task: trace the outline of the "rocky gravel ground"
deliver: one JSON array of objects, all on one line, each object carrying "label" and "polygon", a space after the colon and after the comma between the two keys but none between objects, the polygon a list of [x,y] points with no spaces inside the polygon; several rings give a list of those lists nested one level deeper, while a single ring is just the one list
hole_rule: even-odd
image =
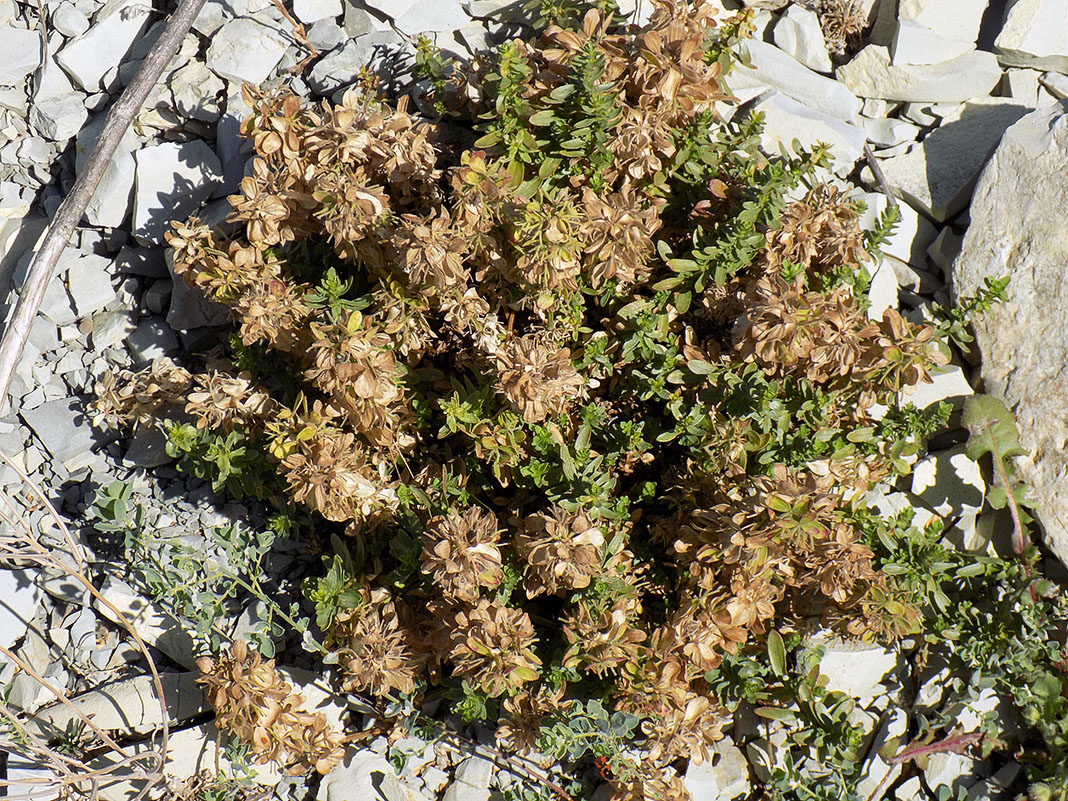
[{"label": "rocky gravel ground", "polygon": [[[1066,386],[1063,269],[1066,262],[1064,166],[1068,163],[1068,18],[1064,0],[862,0],[869,24],[862,44],[846,59],[831,53],[817,15],[803,4],[763,1],[749,50],[751,62],[727,81],[742,105],[721,107],[723,115],[760,111],[766,116],[765,145],[831,143],[835,180],[866,200],[870,224],[888,202],[863,155],[869,145],[890,186],[902,197],[902,220],[874,274],[873,315],[890,305],[922,318],[929,305],[1005,272],[1009,260],[1024,265],[1012,301],[981,334],[996,357],[951,363],[911,397],[918,407],[946,400],[958,405],[979,386],[998,387],[1016,403],[1025,445],[1035,453],[1028,474],[1048,500],[1043,520],[1053,552],[1067,559],[1068,482],[1063,467]],[[289,71],[308,54],[271,0],[210,0],[119,147],[45,296],[0,420],[0,449],[42,486],[67,519],[83,526],[92,493],[116,480],[131,482],[148,526],[164,538],[197,546],[215,526],[263,518],[264,509],[224,503],[202,482],[181,477],[151,433],[124,442],[93,429],[87,407],[95,381],[108,372],[209,345],[226,321],[226,309],[205,302],[169,272],[162,244],[167,221],[195,212],[220,222],[245,168],[248,150],[236,133],[245,112],[239,85],[283,78],[303,97],[337,97],[367,64],[397,93],[409,88],[415,36],[425,32],[449,55],[460,59],[521,31],[520,2],[487,0],[292,0],[291,11],[321,55],[303,74]],[[164,11],[141,0],[48,0],[41,5],[0,0],[0,295],[11,309],[34,247],[93,146],[108,110],[164,26]],[[112,716],[115,729],[145,731],[160,723],[141,713],[152,693],[137,652],[110,621],[106,610],[62,575],[24,569],[0,571],[0,640],[100,720]],[[937,753],[919,776],[904,779],[875,753],[881,743],[905,731],[909,710],[938,711],[945,675],[913,676],[901,651],[830,644],[822,668],[836,687],[860,699],[857,714],[871,725],[865,790],[876,799],[922,801],[942,784],[967,791],[968,800],[995,799],[1020,768],[1012,763],[992,775],[990,765],[967,756]],[[432,799],[485,801],[517,779],[482,756],[411,738],[389,744],[383,737],[357,748],[316,790],[321,801]],[[178,781],[226,760],[213,726],[197,719],[203,710],[187,634],[122,581],[119,544],[81,532],[106,598],[131,614],[167,670],[174,729],[168,772]],[[981,549],[1006,526],[999,513],[984,512],[985,479],[952,434],[917,465],[906,486],[888,487],[874,501],[892,511],[904,491],[954,522],[961,547]],[[724,801],[747,796],[768,745],[755,721],[740,720],[713,763],[692,768],[685,780],[697,801]],[[30,713],[43,730],[66,725],[50,694],[23,674],[10,683],[9,703]],[[295,667],[290,679],[332,716],[346,715],[345,703]],[[997,706],[992,694],[956,713],[965,732]],[[280,797],[306,797],[301,781],[260,772]],[[101,788],[103,801],[131,799],[135,786],[121,783]],[[4,466],[0,486],[11,497],[23,491],[20,476]],[[12,760],[7,777],[34,776],[35,767]],[[297,580],[303,556],[278,554]],[[238,629],[256,624],[255,608],[236,616]],[[632,1],[626,11],[640,18],[650,4]],[[33,526],[44,526],[46,509],[31,512]]]}]

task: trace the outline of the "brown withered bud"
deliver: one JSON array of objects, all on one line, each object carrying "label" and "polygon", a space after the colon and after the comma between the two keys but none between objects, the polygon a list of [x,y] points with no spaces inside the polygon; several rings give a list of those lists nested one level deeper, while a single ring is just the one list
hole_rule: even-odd
[{"label": "brown withered bud", "polygon": [[470,507],[462,513],[452,509],[445,515],[431,518],[422,535],[422,571],[429,576],[446,597],[470,604],[478,603],[481,588],[495,589],[503,579],[502,555],[498,545],[502,533],[493,514],[478,507]]}]

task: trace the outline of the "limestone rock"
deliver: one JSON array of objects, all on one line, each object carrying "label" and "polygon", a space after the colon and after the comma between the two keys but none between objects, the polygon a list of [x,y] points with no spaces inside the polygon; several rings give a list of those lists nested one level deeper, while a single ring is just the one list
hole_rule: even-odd
[{"label": "limestone rock", "polygon": [[193,640],[180,621],[158,608],[123,582],[111,576],[106,576],[100,589],[101,594],[112,606],[97,602],[98,612],[117,624],[118,618],[111,606],[121,612],[141,638],[147,643],[153,645],[183,667],[191,670],[195,668]]},{"label": "limestone rock", "polygon": [[742,751],[727,737],[712,746],[710,758],[698,765],[691,762],[682,781],[693,798],[703,801],[728,801],[748,794],[751,790],[748,764]]},{"label": "limestone rock", "polygon": [[883,118],[869,119],[865,116],[861,121],[869,142],[877,147],[888,148],[915,141],[919,137],[920,130],[918,126],[905,120],[890,118]]},{"label": "limestone rock", "polygon": [[[866,317],[871,320],[881,320],[885,310],[889,308],[897,309],[899,304],[899,286],[893,268],[884,258],[874,267],[868,292],[869,306]],[[869,273],[873,268],[869,266]]]},{"label": "limestone rock", "polygon": [[293,11],[298,20],[307,25],[328,18],[332,18],[340,16],[342,12],[342,0],[293,0]]},{"label": "limestone rock", "polygon": [[95,441],[95,434],[83,405],[77,400],[64,398],[48,402],[31,410],[23,410],[21,416],[57,462],[64,462],[90,450]]},{"label": "limestone rock", "polygon": [[939,514],[949,522],[957,521],[957,526],[963,531],[970,531],[974,526],[974,521],[983,506],[986,488],[979,466],[966,455],[962,445],[950,449],[936,452],[917,462],[913,469],[911,492],[923,500],[923,505]]},{"label": "limestone rock", "polygon": [[5,568],[0,570],[0,645],[10,648],[23,636],[34,617],[39,603],[39,590],[34,581],[36,570],[14,570]]},{"label": "limestone rock", "polygon": [[353,801],[357,799],[372,799],[378,797],[377,787],[381,782],[381,776],[394,774],[392,766],[381,756],[369,751],[359,751],[346,756],[345,761],[337,766],[321,780],[315,801]]},{"label": "limestone rock", "polygon": [[952,267],[951,284],[955,296],[976,294],[986,277],[1010,276],[1008,301],[998,304],[974,321],[977,345],[982,354],[982,378],[987,392],[1002,399],[1015,413],[1023,447],[1032,455],[1016,460],[1023,478],[1033,485],[1040,501],[1036,514],[1045,531],[1047,543],[1062,562],[1068,565],[1068,475],[1063,467],[1068,430],[1068,330],[1064,323],[1068,292],[1063,272],[1068,259],[1068,229],[1064,224],[1064,209],[1068,207],[1068,184],[1063,179],[1064,164],[1068,163],[1068,100],[1033,111],[1009,128],[980,178],[971,205],[971,223],[965,235],[961,254]]},{"label": "limestone rock", "polygon": [[183,331],[210,326],[219,326],[227,324],[230,318],[230,310],[228,306],[210,301],[201,290],[187,285],[182,277],[175,277],[172,286],[172,291],[169,308],[166,318],[168,324],[175,330]]},{"label": "limestone rock", "polygon": [[[881,245],[882,252],[920,268],[925,267],[925,256],[927,249],[937,236],[937,231],[932,224],[906,204],[898,203],[899,221],[887,241]],[[884,194],[872,192],[862,192],[854,196],[865,203],[866,208],[859,221],[862,228],[866,230],[874,230],[878,219],[885,211],[889,202]]]},{"label": "limestone rock", "polygon": [[896,66],[905,65],[921,65],[934,64],[950,60],[975,50],[974,40],[964,40],[945,36],[940,32],[914,22],[900,20],[891,47],[891,64]]},{"label": "limestone rock", "polygon": [[58,142],[65,142],[74,136],[85,123],[88,118],[88,112],[82,101],[84,96],[79,92],[71,92],[66,94],[36,100],[30,110],[30,122],[41,135],[50,140]]},{"label": "limestone rock", "polygon": [[840,175],[846,175],[852,171],[857,160],[862,157],[866,135],[862,128],[815,110],[773,90],[754,102],[753,110],[765,114],[765,126],[760,137],[766,152],[777,153],[784,144],[788,148],[796,137],[805,148],[811,148],[819,142],[828,143],[834,162],[834,171]]},{"label": "limestone rock", "polygon": [[810,638],[808,645],[825,645],[826,653],[820,663],[820,670],[828,679],[827,687],[829,691],[837,690],[862,701],[869,700],[886,693],[900,684],[897,675],[900,665],[900,657],[896,651],[880,646],[844,641],[825,632]]},{"label": "limestone rock", "polygon": [[750,54],[752,69],[738,66],[725,81],[731,89],[742,89],[754,86],[771,86],[814,110],[843,121],[856,123],[863,102],[843,84],[814,72],[774,46],[757,40],[750,40],[744,45]]},{"label": "limestone rock", "polygon": [[[187,781],[201,773],[232,775],[234,768],[228,757],[227,737],[218,731],[212,721],[202,725],[171,732],[162,773],[174,782]],[[98,801],[133,801],[144,796],[148,783],[148,779],[130,779],[132,771],[111,769],[101,781],[97,793]],[[280,779],[278,768],[269,762],[266,766],[257,764],[252,781],[263,786],[275,786]],[[102,769],[113,765],[119,755],[111,752],[90,762],[90,767]],[[125,746],[130,753],[139,754],[149,751],[156,743],[152,740],[143,740]],[[366,795],[369,800],[375,795]]]},{"label": "limestone rock", "polygon": [[935,65],[918,65],[896,66],[891,64],[888,48],[876,45],[868,45],[849,62],[838,69],[836,75],[842,84],[858,96],[908,102],[918,101],[933,102],[958,102],[989,94],[1002,77],[996,56],[988,52],[974,51]]},{"label": "limestone rock", "polygon": [[995,43],[995,49],[1001,62],[1008,65],[1068,73],[1068,28],[1065,5],[1062,0],[1015,0],[1008,9],[1002,29]]},{"label": "limestone rock", "polygon": [[38,736],[47,737],[62,735],[70,723],[78,719],[77,709],[106,731],[135,732],[142,733],[154,730],[162,725],[164,713],[171,724],[187,720],[204,711],[206,704],[202,689],[196,682],[200,672],[194,671],[182,673],[162,673],[160,677],[163,694],[162,706],[152,677],[146,674],[116,681],[76,696],[70,700],[74,708],[58,702],[42,709],[29,722],[29,730]]},{"label": "limestone rock", "polygon": [[179,144],[167,142],[142,148],[134,153],[135,169],[133,234],[138,241],[147,245],[164,244],[164,234],[169,228],[169,221],[173,219],[186,219],[210,195],[221,175],[221,166],[215,153],[200,139]]},{"label": "limestone rock", "polygon": [[[978,36],[982,19],[990,0],[900,0],[898,7],[898,20],[913,23],[941,32],[951,32],[954,38],[974,43]],[[892,6],[895,4],[885,2],[881,4]]]},{"label": "limestone rock", "polygon": [[56,61],[78,86],[91,93],[107,88],[103,81],[110,71],[117,68],[148,25],[150,6],[135,0],[130,0],[104,9],[110,13],[101,19],[97,19],[87,32],[67,43],[56,55]]},{"label": "limestone rock", "polygon": [[179,347],[179,343],[177,335],[173,328],[161,317],[148,317],[140,322],[127,339],[127,347],[135,362],[142,364],[147,364],[158,358],[175,353]]},{"label": "limestone rock", "polygon": [[808,68],[821,73],[829,73],[833,71],[833,67],[819,20],[813,11],[800,5],[791,5],[775,24],[773,33],[776,46]]},{"label": "limestone rock", "polygon": [[881,165],[888,181],[914,206],[938,221],[946,221],[966,207],[979,174],[1007,128],[1030,110],[1012,100],[990,99],[986,101],[965,103],[957,113],[949,117],[916,148],[904,155],[884,160]]},{"label": "limestone rock", "polygon": [[173,72],[167,80],[174,102],[174,107],[181,115],[206,122],[214,122],[220,117],[220,111],[217,96],[225,90],[225,83],[198,61],[191,61],[183,67]]},{"label": "limestone rock", "polygon": [[0,62],[0,86],[17,86],[40,65],[42,57],[42,38],[39,31],[19,28],[6,24],[0,27],[0,53],[4,54]]},{"label": "limestone rock", "polygon": [[266,80],[281,59],[288,45],[280,33],[252,19],[243,18],[227,22],[213,36],[206,56],[207,66],[218,75],[238,83],[244,82],[259,84]]},{"label": "limestone rock", "polygon": [[868,798],[880,787],[888,785],[902,770],[902,765],[898,763],[890,765],[877,753],[886,743],[896,738],[903,738],[908,729],[909,714],[898,706],[888,710],[886,718],[876,731],[867,751],[871,756],[864,768],[864,777],[857,789],[858,795],[863,798]]},{"label": "limestone rock", "polygon": [[902,403],[913,403],[919,410],[940,402],[948,402],[959,408],[967,397],[973,395],[974,391],[961,366],[956,364],[949,364],[933,368],[929,373],[933,383],[921,383],[915,387],[911,395],[902,395],[901,399]]},{"label": "limestone rock", "polygon": [[481,757],[473,756],[465,759],[457,766],[454,776],[455,780],[479,788],[489,788],[493,770],[493,763]]},{"label": "limestone rock", "polygon": [[385,50],[402,47],[402,39],[393,31],[375,31],[357,37],[347,42],[344,47],[327,55],[316,63],[307,79],[310,87],[319,94],[325,95],[341,87],[347,86],[354,82],[362,69],[368,65]]},{"label": "limestone rock", "polygon": [[407,35],[414,35],[455,30],[471,20],[461,5],[461,0],[436,0],[432,3],[418,2],[395,19],[396,28]]},{"label": "limestone rock", "polygon": [[[138,147],[138,140],[132,129],[127,129],[120,141],[100,180],[86,209],[85,218],[92,226],[120,227],[130,213],[135,175],[135,165],[133,153]],[[106,116],[100,113],[79,131],[76,141],[75,156],[75,165],[78,172],[82,170],[103,128]]]},{"label": "limestone rock", "polygon": [[70,37],[75,37],[87,31],[90,26],[89,20],[84,13],[73,4],[68,2],[63,2],[53,9],[51,16],[51,20],[54,28],[65,36]]},{"label": "limestone rock", "polygon": [[1042,86],[1052,94],[1055,98],[1060,99],[1068,98],[1068,75],[1055,72],[1048,72],[1043,74],[1040,80]]}]

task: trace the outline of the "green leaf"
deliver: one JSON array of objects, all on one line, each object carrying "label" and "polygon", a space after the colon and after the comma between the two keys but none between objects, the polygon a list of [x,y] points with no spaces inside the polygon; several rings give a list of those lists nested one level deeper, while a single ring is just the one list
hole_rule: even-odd
[{"label": "green leaf", "polygon": [[1034,694],[1041,698],[1054,698],[1060,695],[1062,689],[1062,685],[1060,681],[1051,675],[1046,674],[1042,676],[1031,685],[1031,689]]},{"label": "green leaf", "polygon": [[1019,436],[1012,413],[1005,406],[1001,400],[989,395],[975,395],[969,397],[965,402],[962,421],[969,431],[969,438],[966,445],[966,454],[974,461],[991,452],[999,454],[1001,458],[1026,454],[1020,445]]},{"label": "green leaf", "polygon": [[715,370],[714,366],[710,363],[699,359],[691,359],[687,361],[687,367],[693,374],[704,376],[712,375]]},{"label": "green leaf", "polygon": [[755,714],[763,718],[771,720],[788,722],[796,720],[796,712],[791,710],[774,707],[760,707],[755,709]]},{"label": "green leaf", "polygon": [[776,675],[782,677],[786,676],[786,655],[784,642],[778,631],[773,630],[768,634],[767,641],[767,645],[769,658],[772,668]]},{"label": "green leaf", "polygon": [[556,118],[554,112],[551,110],[543,110],[530,116],[528,121],[531,125],[538,126],[547,126],[553,123]]}]

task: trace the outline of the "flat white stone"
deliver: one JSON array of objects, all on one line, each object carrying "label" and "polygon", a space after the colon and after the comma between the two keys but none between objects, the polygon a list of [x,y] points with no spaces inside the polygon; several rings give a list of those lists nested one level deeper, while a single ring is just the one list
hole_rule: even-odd
[{"label": "flat white stone", "polygon": [[35,581],[37,570],[14,570],[5,568],[0,570],[0,644],[9,649],[22,637],[35,616],[39,601],[39,591]]},{"label": "flat white stone", "polygon": [[807,67],[817,72],[828,73],[834,71],[818,16],[812,11],[800,5],[790,5],[776,23],[773,30],[774,42],[783,51]]},{"label": "flat white stone", "polygon": [[[160,772],[174,782],[188,781],[206,772],[213,774],[218,771],[230,776],[235,768],[227,756],[229,738],[218,731],[213,722],[171,732],[165,762]],[[113,768],[118,755],[112,752],[89,762],[90,768],[103,770],[97,793],[98,801],[133,801],[144,796],[149,780],[128,779],[132,772]],[[281,778],[280,771],[274,763],[256,766],[251,780],[261,786],[275,786]],[[159,745],[150,739],[125,745],[127,753],[136,754],[146,752]],[[368,794],[367,799],[376,797]]]},{"label": "flat white stone", "polygon": [[392,766],[381,756],[369,751],[359,751],[345,755],[346,759],[323,778],[319,785],[315,801],[353,801],[357,799],[371,799],[377,796],[377,787],[383,775],[395,775]]},{"label": "flat white stone", "polygon": [[67,73],[76,85],[91,93],[107,88],[103,82],[109,71],[117,68],[146,28],[149,20],[149,6],[133,0],[122,5],[113,7],[109,15],[96,21],[86,33],[69,41],[56,55],[56,61]]},{"label": "flat white stone", "polygon": [[[75,91],[75,87],[62,68],[57,65],[53,56],[50,52],[49,60],[34,75],[33,103],[39,103],[45,100],[68,95]],[[83,100],[84,95],[79,95],[79,102]]]},{"label": "flat white stone", "polygon": [[470,17],[463,8],[460,0],[435,0],[434,3],[421,2],[414,5],[394,20],[397,29],[409,35],[417,35],[421,33],[434,33],[454,30],[470,22]]},{"label": "flat white stone", "polygon": [[260,84],[268,78],[289,45],[279,32],[252,19],[235,19],[224,24],[213,37],[206,56],[207,67],[220,76],[241,83]]},{"label": "flat white stone", "polygon": [[887,117],[903,104],[902,103],[889,101],[878,98],[868,98],[863,101],[861,114],[865,117],[873,119],[878,119]]},{"label": "flat white stone", "polygon": [[177,673],[161,673],[160,680],[163,690],[163,705],[157,695],[154,680],[150,675],[142,675],[116,681],[80,694],[71,699],[71,706],[55,703],[39,711],[28,723],[29,730],[38,736],[52,737],[63,733],[72,722],[79,719],[77,712],[81,712],[104,730],[128,733],[141,733],[154,730],[162,724],[165,715],[171,724],[187,720],[204,711],[207,704],[202,690],[195,680],[201,675],[198,671]]},{"label": "flat white stone", "polygon": [[1068,75],[1055,72],[1045,72],[1040,79],[1042,85],[1055,97],[1059,99],[1063,99],[1068,98]]},{"label": "flat white stone", "polygon": [[1063,0],[1015,0],[1008,9],[1003,27],[995,43],[995,49],[1003,64],[1068,73],[1068,20]]},{"label": "flat white stone", "polygon": [[1040,103],[1040,80],[1041,74],[1038,70],[1026,69],[1008,69],[1003,80],[1004,94],[1030,108],[1036,108]]},{"label": "flat white stone", "polygon": [[728,801],[748,794],[751,790],[747,759],[741,750],[727,737],[711,746],[710,759],[698,764],[691,762],[683,779],[683,783],[693,798],[703,801]]},{"label": "flat white stone", "polygon": [[920,409],[924,409],[936,403],[949,402],[957,408],[962,406],[966,398],[974,394],[974,390],[965,375],[962,367],[956,363],[933,368],[929,373],[933,383],[922,383],[916,386],[912,394],[902,396],[902,402],[910,402]]},{"label": "flat white stone", "polygon": [[944,276],[948,276],[952,265],[954,261],[960,253],[963,240],[963,235],[956,233],[951,226],[945,226],[927,249],[928,259],[941,270]]},{"label": "flat white stone", "polygon": [[911,102],[958,102],[986,95],[998,84],[1002,74],[997,57],[991,53],[975,51],[935,65],[919,65],[895,66],[891,64],[888,48],[870,44],[863,49],[849,62],[838,69],[836,75],[843,85],[859,96]]},{"label": "flat white stone", "polygon": [[55,29],[67,37],[75,37],[87,31],[90,26],[89,20],[84,13],[71,3],[63,2],[51,12],[51,20]]},{"label": "flat white stone", "polygon": [[827,691],[839,691],[863,702],[885,693],[897,682],[893,675],[899,668],[899,655],[894,651],[885,647],[846,642],[831,635],[824,634],[811,637],[807,645],[826,645],[826,652],[820,663],[820,672],[828,678]]},{"label": "flat white stone", "polygon": [[737,67],[725,81],[731,89],[741,89],[757,85],[774,87],[786,95],[826,115],[851,123],[856,123],[863,102],[842,83],[816,73],[772,45],[757,40],[748,40],[745,45],[751,57],[752,68]]},{"label": "flat white stone", "polygon": [[[100,180],[86,209],[85,218],[91,225],[116,228],[123,224],[130,213],[135,174],[135,164],[133,153],[139,146],[138,140],[132,128],[128,128],[121,139],[112,157],[106,166]],[[77,173],[82,171],[103,128],[106,116],[102,114],[95,117],[79,131],[76,142],[75,155],[75,166]]]},{"label": "flat white stone", "polygon": [[926,782],[934,793],[938,793],[940,787],[945,787],[952,791],[953,785],[958,784],[967,787],[981,777],[980,774],[990,772],[986,763],[970,756],[949,752],[937,752],[928,757],[926,766],[923,771]]},{"label": "flat white stone", "polygon": [[[153,645],[183,667],[191,670],[195,669],[194,648],[193,641],[180,622],[143,597],[119,579],[106,575],[100,589],[101,595],[122,613],[145,642]],[[106,618],[117,623],[119,619],[108,606],[97,602],[97,610]]]},{"label": "flat white stone", "polygon": [[908,21],[899,21],[897,30],[890,48],[892,65],[928,65],[947,61],[975,50],[974,40],[952,38],[922,25]]},{"label": "flat white stone", "polygon": [[44,137],[55,142],[65,142],[74,137],[88,119],[89,114],[82,101],[84,96],[81,92],[71,92],[67,94],[36,100],[30,110],[30,121],[34,128]]},{"label": "flat white stone", "polygon": [[184,143],[164,143],[143,148],[134,153],[135,169],[133,235],[141,244],[160,245],[164,243],[164,233],[170,229],[169,221],[187,218],[210,195],[221,175],[221,166],[214,152],[200,139]]},{"label": "flat white stone", "polygon": [[326,18],[312,24],[306,31],[309,42],[322,52],[327,52],[339,46],[346,38],[345,30],[332,19]]},{"label": "flat white stone", "polygon": [[293,0],[293,11],[296,17],[306,26],[323,19],[339,17],[343,10],[341,0]]},{"label": "flat white stone", "polygon": [[51,279],[46,287],[40,313],[58,326],[70,325],[76,322],[77,318],[71,304],[71,300],[67,292],[64,281],[57,275]]},{"label": "flat white stone", "polygon": [[[898,20],[917,24],[940,32],[952,32],[953,38],[976,42],[983,16],[987,8],[989,0],[900,0],[898,7]],[[894,5],[884,1],[883,5]]]},{"label": "flat white stone", "polygon": [[869,119],[865,117],[860,120],[870,143],[883,148],[892,147],[914,141],[919,137],[920,127],[903,119],[887,118]]},{"label": "flat white stone", "polygon": [[207,122],[214,122],[220,117],[218,95],[225,90],[225,82],[209,70],[200,61],[191,61],[172,73],[167,80],[174,102],[174,108],[183,116]]},{"label": "flat white stone", "polygon": [[325,95],[339,88],[352,84],[362,69],[368,66],[380,48],[393,48],[402,46],[403,41],[394,31],[377,31],[361,35],[349,41],[339,50],[334,51],[317,62],[307,77],[307,81],[310,87],[319,94]]},{"label": "flat white stone", "polygon": [[944,221],[953,217],[967,206],[981,170],[1000,141],[1006,129],[1031,110],[1011,99],[991,98],[984,101],[966,103],[953,115],[943,120],[942,125],[907,154],[884,160],[881,165],[888,182],[902,193],[909,203],[937,221]]},{"label": "flat white stone", "polygon": [[153,316],[140,321],[134,330],[127,338],[127,347],[134,361],[140,364],[147,364],[158,358],[174,354],[179,349],[179,343],[176,332],[163,318]]},{"label": "flat white stone", "polygon": [[35,801],[54,801],[65,794],[64,782],[50,766],[26,757],[24,754],[10,753],[7,758],[6,771],[6,788],[8,797],[21,798],[31,798]]},{"label": "flat white stone", "polygon": [[84,452],[89,451],[96,440],[96,434],[90,423],[83,404],[77,400],[59,399],[44,404],[30,411],[22,410],[21,415],[37,437],[57,462],[64,462]]},{"label": "flat white stone", "polygon": [[[957,524],[964,531],[974,527],[975,518],[983,508],[986,488],[979,466],[966,455],[963,445],[949,449],[934,453],[918,461],[913,469],[911,492],[923,500],[923,505],[950,521],[959,520]],[[906,401],[910,398],[906,394],[902,399]]]},{"label": "flat white stone", "polygon": [[[899,220],[890,236],[881,248],[884,253],[921,268],[925,266],[927,249],[937,236],[937,230],[926,218],[922,217],[907,204],[898,202]],[[865,203],[866,209],[858,222],[864,230],[874,230],[877,221],[889,204],[887,197],[881,193],[866,192],[855,195]]]},{"label": "flat white stone", "polygon": [[760,138],[767,152],[779,152],[781,146],[789,147],[794,139],[798,139],[803,147],[810,149],[820,142],[828,144],[834,161],[833,166],[835,173],[845,175],[852,171],[856,161],[862,157],[866,134],[862,128],[812,109],[799,102],[777,92],[772,92],[757,100],[753,105],[753,110],[764,114],[765,125]]},{"label": "flat white stone", "polygon": [[888,713],[888,717],[875,733],[867,751],[871,758],[863,769],[863,778],[857,787],[857,793],[862,798],[868,798],[880,787],[888,785],[903,769],[901,763],[890,765],[877,752],[888,742],[904,736],[908,729],[909,714],[903,709],[896,707]]},{"label": "flat white stone", "polygon": [[112,286],[110,271],[111,262],[107,258],[93,254],[81,254],[75,259],[68,262],[67,277],[68,290],[74,302],[76,312],[79,319],[87,317],[102,309],[116,298],[116,292]]},{"label": "flat white stone", "polygon": [[4,54],[0,61],[0,86],[17,86],[40,65],[42,57],[42,38],[39,31],[18,28],[8,24],[0,28],[0,53]]},{"label": "flat white stone", "polygon": [[868,296],[870,305],[867,311],[867,318],[873,320],[880,320],[885,310],[889,308],[897,309],[899,304],[899,286],[893,268],[885,259],[881,259],[874,267],[867,265],[869,272],[874,269],[869,288]]}]

